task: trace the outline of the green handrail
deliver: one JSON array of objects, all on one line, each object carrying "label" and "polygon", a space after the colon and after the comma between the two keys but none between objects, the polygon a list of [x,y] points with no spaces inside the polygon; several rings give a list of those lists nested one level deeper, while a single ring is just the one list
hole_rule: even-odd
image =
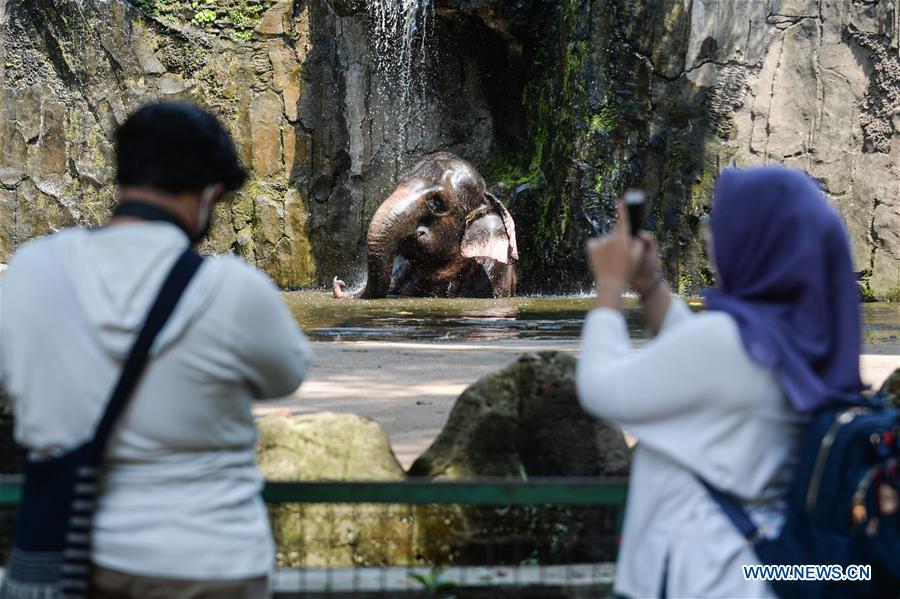
[{"label": "green handrail", "polygon": [[[18,505],[21,500],[22,490],[22,483],[18,480],[14,480],[13,477],[7,477],[7,480],[0,481],[0,507],[14,507]],[[14,477],[19,479],[22,477]]]},{"label": "green handrail", "polygon": [[[429,479],[410,479],[402,481],[297,481],[285,482],[267,481],[263,493],[264,500],[271,504],[294,503],[364,503],[421,505],[426,504],[454,504],[484,506],[531,505],[601,505],[624,506],[627,489],[627,478],[593,478],[539,478],[527,480],[501,479],[481,479],[458,481],[433,481]],[[8,477],[0,482],[0,507],[14,507],[21,501],[22,478]]]},{"label": "green handrail", "polygon": [[434,481],[427,479],[411,479],[393,482],[373,481],[337,481],[267,482],[262,496],[269,503],[391,503],[421,505],[426,504],[455,504],[489,506],[528,505],[624,505],[627,489],[626,480],[621,478],[600,479],[596,478],[541,478],[526,481],[506,479],[481,479],[458,481]]}]

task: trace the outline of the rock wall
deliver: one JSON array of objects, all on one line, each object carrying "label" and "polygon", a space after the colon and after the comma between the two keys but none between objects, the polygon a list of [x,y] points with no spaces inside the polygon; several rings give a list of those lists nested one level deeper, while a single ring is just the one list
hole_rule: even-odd
[{"label": "rock wall", "polygon": [[179,12],[162,12],[164,18],[122,1],[10,1],[1,2],[3,59],[0,64],[0,263],[23,241],[75,223],[92,227],[104,222],[114,201],[112,136],[116,126],[137,106],[157,98],[196,102],[213,110],[226,124],[238,142],[241,158],[252,169],[252,179],[229,203],[220,205],[206,251],[236,252],[266,269],[282,287],[315,283],[317,274],[308,237],[308,200],[294,183],[309,154],[298,116],[301,87],[300,66],[307,49],[308,19],[289,2],[275,2],[254,24],[253,41],[244,41],[247,29],[221,22],[214,32],[203,32],[197,23],[178,22]]},{"label": "rock wall", "polygon": [[[501,163],[488,176],[505,182],[510,207],[526,233],[522,251],[531,272],[550,272],[568,287],[588,284],[581,246],[594,229],[604,230],[609,224],[614,200],[628,185],[648,189],[653,206],[648,224],[658,237],[671,283],[684,292],[712,283],[698,225],[707,210],[717,171],[731,164],[745,165],[778,162],[810,171],[846,219],[864,295],[900,299],[900,3],[896,0],[645,0],[634,2],[607,0],[562,1],[538,43],[524,44],[532,58],[521,97],[528,134],[525,152],[495,152]],[[532,287],[553,288],[552,282],[531,279]]]},{"label": "rock wall", "polygon": [[646,187],[653,203],[648,225],[658,234],[670,281],[682,291],[694,291],[711,281],[698,229],[717,171],[729,164],[781,162],[811,171],[846,218],[864,293],[877,298],[900,298],[900,0],[435,0],[427,47],[413,73],[420,85],[407,93],[378,68],[369,20],[362,0],[236,0],[196,4],[182,0],[0,0],[3,45],[0,137],[0,263],[23,240],[74,223],[101,223],[113,200],[110,163],[112,129],[135,106],[154,97],[189,99],[216,110],[233,132],[254,179],[222,209],[207,250],[238,252],[268,271],[284,287],[322,285],[335,274],[361,281],[367,220],[404,170],[425,153],[449,149],[474,162],[513,212],[520,236],[521,286],[526,291],[572,290],[590,285],[582,249],[586,237],[609,227],[614,198],[631,184]]}]

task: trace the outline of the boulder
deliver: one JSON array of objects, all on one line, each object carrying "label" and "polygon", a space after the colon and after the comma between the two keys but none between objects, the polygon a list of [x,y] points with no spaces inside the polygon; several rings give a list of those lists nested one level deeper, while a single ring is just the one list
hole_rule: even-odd
[{"label": "boulder", "polygon": [[[558,351],[524,355],[511,365],[476,382],[459,397],[442,432],[425,453],[410,468],[409,475],[443,480],[486,476],[512,478],[576,476],[625,476],[629,465],[629,449],[621,432],[583,412],[577,400],[574,382],[576,358]],[[542,563],[614,560],[615,546],[611,537],[619,510],[602,507],[582,508],[529,506],[515,509],[455,508],[419,510],[420,550],[427,561],[457,563],[520,562],[537,558]]]},{"label": "boulder", "polygon": [[900,408],[900,368],[897,368],[884,382],[880,390],[881,393],[886,394],[894,405]]},{"label": "boulder", "polygon": [[[274,415],[258,421],[257,459],[260,470],[267,480],[278,481],[330,480],[389,481],[403,480],[404,474],[393,453],[384,430],[373,420],[351,414],[325,413],[296,416]],[[286,504],[270,507],[270,516],[277,547],[278,566],[339,567],[408,564],[414,552],[413,524],[408,508],[388,505]]]}]

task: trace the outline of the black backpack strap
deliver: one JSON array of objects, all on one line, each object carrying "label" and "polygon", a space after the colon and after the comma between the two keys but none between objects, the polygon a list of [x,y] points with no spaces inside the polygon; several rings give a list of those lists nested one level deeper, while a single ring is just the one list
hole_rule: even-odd
[{"label": "black backpack strap", "polygon": [[755,545],[760,540],[761,536],[757,526],[753,522],[740,503],[736,498],[717,489],[711,485],[705,480],[698,475],[696,478],[729,520],[751,545]]},{"label": "black backpack strap", "polygon": [[189,246],[178,258],[164,282],[129,353],[122,371],[91,442],[95,459],[101,460],[112,430],[125,408],[146,366],[149,351],[156,337],[172,313],[183,292],[202,262],[202,257]]}]

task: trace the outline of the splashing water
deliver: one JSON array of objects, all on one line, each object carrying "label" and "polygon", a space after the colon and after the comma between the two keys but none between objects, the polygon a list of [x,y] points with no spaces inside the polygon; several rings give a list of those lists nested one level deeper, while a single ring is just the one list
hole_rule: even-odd
[{"label": "splashing water", "polygon": [[[373,48],[375,70],[381,74],[382,97],[387,105],[381,108],[397,108],[399,142],[396,159],[400,160],[406,146],[413,113],[413,105],[416,99],[423,103],[428,79],[424,76],[414,76],[417,63],[419,70],[425,70],[429,48],[428,43],[434,21],[433,0],[365,0],[370,22],[370,42]],[[423,110],[415,111],[420,117],[418,125],[424,128]]]}]

